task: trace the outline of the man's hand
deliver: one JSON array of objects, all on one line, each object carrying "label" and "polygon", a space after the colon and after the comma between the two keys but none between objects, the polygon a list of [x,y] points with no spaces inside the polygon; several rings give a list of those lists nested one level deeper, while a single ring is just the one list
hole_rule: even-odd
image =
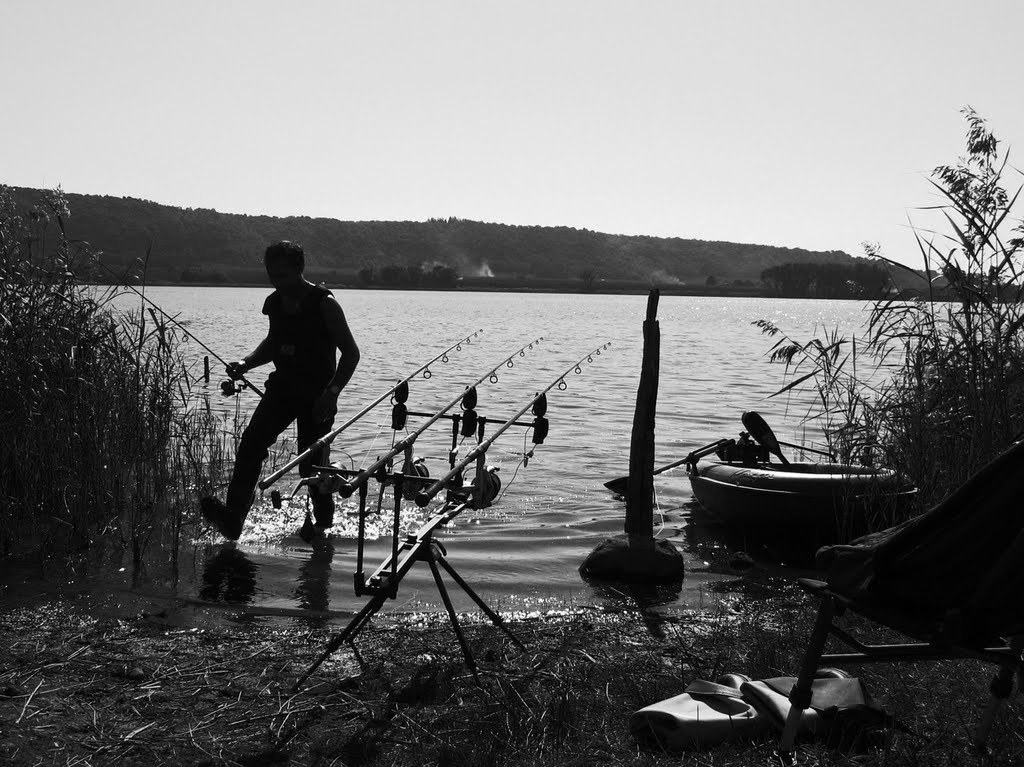
[{"label": "man's hand", "polygon": [[337,411],[337,401],[339,392],[337,393],[332,392],[331,388],[326,389],[318,396],[313,405],[312,414],[314,421],[318,422],[333,421]]},{"label": "man's hand", "polygon": [[248,368],[244,360],[229,362],[226,366],[227,373],[232,380],[240,380],[248,372]]}]

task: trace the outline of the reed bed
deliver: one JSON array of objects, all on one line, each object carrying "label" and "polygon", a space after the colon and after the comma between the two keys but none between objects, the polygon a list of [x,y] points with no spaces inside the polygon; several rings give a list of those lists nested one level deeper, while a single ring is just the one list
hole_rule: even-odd
[{"label": "reed bed", "polygon": [[[768,358],[785,364],[788,381],[776,394],[802,389],[813,403],[805,416],[824,436],[828,448],[844,462],[891,466],[901,471],[921,489],[921,505],[908,514],[941,500],[1024,432],[1024,224],[1014,210],[1020,194],[1019,175],[984,120],[966,108],[966,152],[955,165],[937,167],[929,180],[939,202],[917,213],[937,220],[933,226],[912,224],[923,267],[918,272],[882,256],[877,246],[868,245],[865,250],[892,270],[910,274],[913,287],[874,303],[865,332],[860,338],[829,329],[809,340],[795,339],[770,321],[757,322],[764,333],[776,339]],[[885,517],[875,526],[884,528],[902,519]],[[1017,176],[1015,192],[1006,190],[1010,175]]]},{"label": "reed bed", "polygon": [[[136,571],[144,564],[144,553],[154,540],[162,540],[174,553],[186,527],[196,525],[195,497],[220,482],[225,463],[232,457],[233,435],[222,419],[196,404],[195,377],[184,367],[179,330],[141,301],[136,311],[115,312],[111,305],[113,291],[86,284],[96,262],[96,254],[87,243],[69,241],[62,226],[69,212],[59,192],[48,194],[32,210],[19,210],[0,186],[0,370],[0,431],[0,557],[36,555],[41,559],[69,558],[101,543],[130,551]],[[143,296],[144,282],[135,289]]]},{"label": "reed bed", "polygon": [[[224,627],[190,628],[174,625],[173,610],[119,620],[79,614],[69,602],[11,611],[0,617],[0,761],[12,765],[349,765],[662,765],[679,763],[722,766],[775,763],[774,738],[681,754],[664,753],[639,744],[627,730],[632,711],[677,694],[692,680],[739,670],[757,679],[790,674],[797,665],[814,611],[789,585],[751,577],[759,596],[736,595],[721,612],[663,618],[654,613],[583,611],[545,617],[511,619],[510,626],[527,647],[519,651],[490,623],[466,620],[467,635],[481,668],[479,684],[467,670],[450,628],[442,617],[376,622],[322,666],[297,693],[291,687],[329,640],[325,629],[263,623]],[[977,755],[967,744],[992,672],[979,664],[961,662],[868,667],[860,674],[869,691],[896,720],[892,727],[860,731],[837,743],[802,743],[798,763],[810,765],[1016,765],[1024,761],[1024,713],[1019,696],[1004,706],[987,755]]]}]

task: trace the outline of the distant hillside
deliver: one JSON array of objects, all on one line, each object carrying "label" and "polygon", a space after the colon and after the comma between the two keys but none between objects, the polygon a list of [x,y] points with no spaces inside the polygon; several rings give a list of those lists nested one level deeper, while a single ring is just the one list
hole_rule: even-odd
[{"label": "distant hillside", "polygon": [[[359,281],[358,274],[394,265],[423,268],[448,267],[475,284],[491,279],[504,283],[587,282],[596,290],[605,282],[669,286],[743,285],[760,288],[762,271],[789,263],[851,264],[860,261],[841,251],[818,252],[792,248],[671,238],[616,235],[562,227],[515,226],[456,219],[415,222],[341,221],[327,218],[254,216],[169,206],[128,197],[65,194],[72,214],[65,224],[70,237],[85,240],[102,252],[105,263],[122,270],[150,250],[148,273],[151,279],[173,281],[206,277],[213,281],[244,282],[262,280],[261,255],[268,243],[286,238],[305,246],[311,274],[330,277],[336,284]],[[18,205],[29,205],[39,200],[39,189],[10,188]]]}]

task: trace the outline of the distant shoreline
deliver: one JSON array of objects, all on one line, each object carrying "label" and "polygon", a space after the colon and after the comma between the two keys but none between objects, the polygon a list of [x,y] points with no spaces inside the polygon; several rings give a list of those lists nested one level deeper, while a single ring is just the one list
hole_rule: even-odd
[{"label": "distant shoreline", "polygon": [[[665,296],[777,298],[807,298],[803,297],[775,295],[763,287],[735,286],[655,285],[633,284],[618,284],[596,287],[587,291],[570,282],[553,281],[543,284],[515,284],[499,280],[476,279],[463,281],[458,287],[448,289],[407,285],[386,286],[380,285],[362,286],[349,283],[334,283],[315,274],[308,274],[309,279],[314,282],[323,283],[330,289],[344,290],[419,291],[442,292],[486,292],[613,295],[646,295],[655,287]],[[266,281],[187,281],[158,280],[146,280],[146,286],[194,288],[216,287],[241,288],[270,288]]]}]

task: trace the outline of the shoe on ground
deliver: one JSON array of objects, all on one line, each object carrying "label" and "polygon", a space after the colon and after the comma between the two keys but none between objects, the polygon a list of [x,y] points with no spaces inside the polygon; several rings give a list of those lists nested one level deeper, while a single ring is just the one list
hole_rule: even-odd
[{"label": "shoe on ground", "polygon": [[749,677],[739,674],[725,674],[715,682],[696,680],[687,686],[683,693],[640,709],[631,715],[629,725],[632,734],[645,747],[662,751],[676,752],[707,749],[727,742],[748,741],[760,738],[768,732],[767,723],[752,704],[744,698],[740,688],[750,683]]},{"label": "shoe on ground", "polygon": [[240,537],[241,529],[235,517],[223,502],[213,496],[205,496],[200,501],[200,510],[203,517],[210,524],[225,538],[235,542]]}]

